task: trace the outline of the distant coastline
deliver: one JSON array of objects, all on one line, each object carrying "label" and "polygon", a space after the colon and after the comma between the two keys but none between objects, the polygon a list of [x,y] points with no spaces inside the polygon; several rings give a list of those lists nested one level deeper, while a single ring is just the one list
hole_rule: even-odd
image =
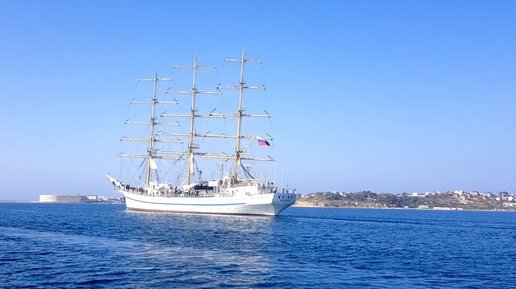
[{"label": "distant coastline", "polygon": [[348,207],[342,206],[338,207],[332,206],[316,206],[311,204],[303,203],[297,203],[291,207],[296,208],[305,208],[312,209],[310,208],[329,209],[360,209],[383,210],[409,210],[432,211],[467,211],[490,212],[507,212],[511,213],[512,212],[516,213],[516,209],[473,209],[451,208],[410,208],[388,207]]},{"label": "distant coastline", "polygon": [[38,200],[0,200],[0,203],[40,203],[47,204],[51,203],[66,204],[121,204],[125,203],[125,199],[122,197],[111,197],[99,196],[90,194],[86,195],[74,194],[64,194],[60,195],[56,194],[44,194],[40,195]]},{"label": "distant coastline", "polygon": [[441,193],[441,192],[402,194],[387,194],[383,193],[379,194],[367,191],[353,193],[341,192],[321,192],[303,195],[299,195],[294,207],[337,208],[358,208],[381,209],[409,209],[432,210],[444,210],[448,211],[455,210],[482,211],[516,211],[516,196],[505,192],[501,192],[496,195],[488,192],[487,193],[458,191]]}]

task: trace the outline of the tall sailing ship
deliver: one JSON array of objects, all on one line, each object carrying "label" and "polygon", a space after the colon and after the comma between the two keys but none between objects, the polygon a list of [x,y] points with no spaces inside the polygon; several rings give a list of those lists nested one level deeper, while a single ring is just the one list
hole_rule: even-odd
[{"label": "tall sailing ship", "polygon": [[[246,51],[242,50],[241,58],[235,59],[225,59],[224,62],[237,62],[240,67],[240,77],[238,85],[228,86],[217,85],[217,91],[199,91],[196,84],[198,70],[212,68],[208,66],[199,65],[195,56],[193,65],[174,67],[193,70],[193,82],[191,90],[181,91],[166,91],[167,94],[182,94],[191,96],[190,112],[183,114],[157,114],[157,106],[162,105],[176,105],[178,101],[160,101],[157,96],[157,84],[161,81],[173,81],[169,78],[159,78],[156,72],[153,78],[140,80],[153,82],[152,99],[147,101],[132,101],[132,103],[151,105],[150,122],[127,121],[126,124],[146,125],[149,129],[149,138],[130,138],[124,137],[120,140],[147,143],[147,150],[145,154],[119,154],[119,157],[141,159],[145,165],[145,182],[139,186],[129,185],[107,174],[106,177],[125,198],[127,210],[188,213],[263,215],[277,215],[294,203],[296,199],[295,189],[281,188],[266,178],[255,178],[249,172],[249,168],[244,166],[242,162],[274,161],[271,157],[263,158],[248,157],[246,153],[254,142],[259,146],[270,146],[271,136],[251,136],[242,134],[244,118],[271,118],[268,113],[260,115],[246,113],[244,109],[244,95],[248,89],[259,89],[263,87],[247,85],[244,78],[245,64],[261,62],[246,58]],[[197,96],[201,94],[220,94],[223,89],[236,89],[238,93],[238,106],[235,113],[217,113],[199,114]],[[214,133],[198,133],[196,119],[225,119],[233,117],[236,121],[236,134]],[[201,177],[194,181],[194,172],[200,172],[197,166],[196,158],[221,159],[222,169],[220,177],[204,182]],[[176,184],[159,181],[157,160],[173,166],[179,161],[184,161],[186,165],[184,178]],[[201,151],[196,139],[232,139],[235,143],[233,155]],[[174,123],[158,121],[158,116],[164,118],[189,119],[189,132],[176,132],[172,133],[159,131],[155,128],[162,126],[180,126],[179,122]],[[164,150],[156,146],[157,143],[187,144],[182,150]],[[227,172],[223,171],[226,162],[232,163],[232,169]],[[173,140],[161,137],[177,137]]]}]

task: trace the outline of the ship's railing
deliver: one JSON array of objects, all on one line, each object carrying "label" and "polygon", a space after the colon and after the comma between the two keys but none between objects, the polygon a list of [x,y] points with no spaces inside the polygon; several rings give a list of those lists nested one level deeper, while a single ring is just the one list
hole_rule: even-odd
[{"label": "ship's railing", "polygon": [[290,193],[295,193],[296,189],[284,188],[280,190],[278,187],[259,183],[256,190],[248,191],[246,192],[238,189],[228,192],[219,192],[211,193],[207,194],[202,192],[184,192],[180,191],[176,188],[172,189],[153,189],[138,187],[133,187],[126,185],[120,188],[120,189],[130,193],[141,195],[155,196],[160,197],[182,197],[209,198],[217,196],[218,197],[234,197],[238,195],[242,195],[249,196],[257,195],[272,194],[280,192],[289,194]]}]

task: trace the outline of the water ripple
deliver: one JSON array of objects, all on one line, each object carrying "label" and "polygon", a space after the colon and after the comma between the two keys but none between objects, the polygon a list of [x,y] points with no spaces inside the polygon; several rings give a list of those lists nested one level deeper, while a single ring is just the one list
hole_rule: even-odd
[{"label": "water ripple", "polygon": [[292,208],[279,218],[231,216],[169,215],[126,212],[123,206],[31,204],[0,204],[0,273],[3,277],[0,286],[6,288],[210,288],[505,288],[516,287],[516,255],[513,244],[516,239],[516,222],[513,214],[481,212],[440,212],[388,210],[305,209]]}]

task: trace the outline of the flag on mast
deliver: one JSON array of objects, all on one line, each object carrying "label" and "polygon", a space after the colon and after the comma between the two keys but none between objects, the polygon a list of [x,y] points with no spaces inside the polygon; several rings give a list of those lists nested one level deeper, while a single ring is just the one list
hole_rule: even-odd
[{"label": "flag on mast", "polygon": [[266,140],[260,137],[257,137],[259,147],[260,146],[270,146],[270,143]]}]

